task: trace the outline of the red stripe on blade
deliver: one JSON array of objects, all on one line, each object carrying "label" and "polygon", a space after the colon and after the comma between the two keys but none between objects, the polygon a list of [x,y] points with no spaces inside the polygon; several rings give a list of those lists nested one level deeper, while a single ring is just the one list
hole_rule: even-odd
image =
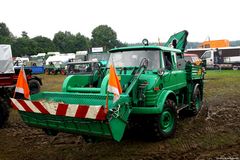
[{"label": "red stripe on blade", "polygon": [[106,119],[106,115],[107,115],[105,112],[103,107],[102,106],[99,110],[99,111],[96,117],[97,120],[105,120]]},{"label": "red stripe on blade", "polygon": [[14,104],[12,100],[11,99],[11,103],[10,103],[13,108],[13,109],[18,110],[19,110],[15,104]]},{"label": "red stripe on blade", "polygon": [[85,118],[89,108],[89,106],[78,106],[78,107],[75,117],[80,118]]},{"label": "red stripe on blade", "polygon": [[19,100],[17,100],[25,110],[27,112],[33,112],[25,102],[24,100],[17,99]]},{"label": "red stripe on blade", "polygon": [[66,114],[66,113],[68,106],[67,104],[58,104],[58,106],[57,110],[56,115],[63,116],[67,115]]},{"label": "red stripe on blade", "polygon": [[45,114],[49,114],[49,112],[43,107],[45,106],[41,106],[43,105],[39,102],[32,102],[41,113]]}]

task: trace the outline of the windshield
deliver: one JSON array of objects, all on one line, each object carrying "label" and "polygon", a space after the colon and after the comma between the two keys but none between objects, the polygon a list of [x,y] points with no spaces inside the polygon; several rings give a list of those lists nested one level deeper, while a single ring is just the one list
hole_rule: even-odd
[{"label": "windshield", "polygon": [[132,51],[124,51],[111,53],[109,60],[108,67],[113,63],[115,67],[136,67],[140,66],[142,59],[146,58],[148,61],[148,68],[146,69],[150,70],[160,68],[160,65],[159,50],[136,50]]}]

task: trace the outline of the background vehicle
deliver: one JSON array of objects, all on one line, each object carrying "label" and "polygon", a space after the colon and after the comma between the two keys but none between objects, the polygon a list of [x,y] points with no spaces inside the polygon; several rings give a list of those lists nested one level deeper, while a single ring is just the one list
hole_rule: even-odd
[{"label": "background vehicle", "polygon": [[206,68],[218,69],[222,68],[225,69],[231,69],[236,70],[240,69],[240,47],[229,47],[225,48],[221,48],[211,49],[207,51],[205,51],[201,57],[201,59],[206,60]]},{"label": "background vehicle", "polygon": [[130,126],[137,123],[146,128],[146,131],[150,133],[149,137],[157,140],[172,136],[175,132],[177,114],[187,112],[192,115],[196,115],[200,111],[203,93],[202,67],[193,65],[185,62],[183,54],[187,41],[188,31],[182,31],[170,37],[169,41],[163,46],[148,46],[148,42],[144,40],[144,46],[139,46],[119,48],[110,50],[110,56],[108,66],[114,64],[123,92],[120,97],[116,102],[113,101],[114,95],[107,92],[109,77],[109,70],[106,71],[103,79],[98,78],[96,86],[91,86],[91,76],[82,74],[80,75],[69,75],[64,81],[62,88],[62,92],[43,92],[38,94],[32,95],[30,101],[24,99],[25,104],[32,103],[36,110],[26,110],[17,105],[24,100],[12,99],[13,107],[18,109],[24,122],[30,126],[41,128],[48,134],[55,135],[58,131],[74,133],[78,133],[86,137],[109,137],[117,141],[121,140],[125,131],[126,126]]},{"label": "background vehicle", "polygon": [[81,82],[83,85],[85,81],[86,83],[86,87],[89,86],[93,87],[97,87],[98,86],[98,82],[102,80],[99,79],[103,79],[106,71],[106,65],[102,64],[101,62],[95,61],[82,61],[78,62],[69,62],[67,65],[67,75],[84,75],[86,78]]},{"label": "background vehicle", "polygon": [[193,64],[200,63],[201,63],[202,60],[199,58],[197,54],[184,54],[184,58],[186,62],[189,62]]},{"label": "background vehicle", "polygon": [[[14,91],[20,69],[21,68],[14,68],[13,64],[11,46],[9,45],[0,45],[0,94],[0,127],[2,127],[4,123],[8,118],[9,112],[8,107],[9,109],[9,103],[8,105],[9,98],[14,96],[13,95]],[[40,78],[31,75],[31,70],[29,69],[25,69],[26,77],[27,78],[30,90],[30,93],[33,94],[40,92],[40,85],[42,85],[42,82]]]},{"label": "background vehicle", "polygon": [[200,44],[198,48],[216,48],[225,47],[229,47],[230,45],[230,44],[229,40],[223,39],[219,40],[210,40],[202,42],[201,45]]}]

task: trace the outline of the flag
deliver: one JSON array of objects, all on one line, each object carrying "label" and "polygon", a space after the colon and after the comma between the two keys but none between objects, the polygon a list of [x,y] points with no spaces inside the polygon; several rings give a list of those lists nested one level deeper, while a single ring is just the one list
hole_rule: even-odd
[{"label": "flag", "polygon": [[15,98],[15,93],[18,93],[16,92],[23,94],[26,99],[29,99],[30,97],[30,92],[26,76],[25,72],[23,67],[21,67],[18,77],[16,86],[14,96]]},{"label": "flag", "polygon": [[110,73],[109,78],[108,87],[107,91],[114,94],[113,103],[117,101],[120,97],[120,95],[122,92],[122,90],[120,82],[117,75],[116,76],[116,72],[114,67],[111,63],[110,68]]}]

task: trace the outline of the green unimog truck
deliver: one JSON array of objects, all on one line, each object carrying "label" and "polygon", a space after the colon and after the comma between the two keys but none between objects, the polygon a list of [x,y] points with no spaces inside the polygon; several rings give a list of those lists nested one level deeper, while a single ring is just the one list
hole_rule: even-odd
[{"label": "green unimog truck", "polygon": [[[127,126],[133,121],[140,123],[146,124],[151,137],[157,140],[171,136],[174,134],[176,127],[177,114],[181,112],[185,111],[192,115],[196,115],[200,110],[203,97],[203,74],[201,65],[197,66],[185,62],[183,53],[187,42],[188,31],[182,31],[172,36],[164,46],[149,46],[146,39],[143,46],[136,46],[111,49],[107,67],[105,69],[103,78],[99,78],[96,86],[90,86],[91,79],[85,75],[71,75],[66,78],[62,86],[62,92],[44,92],[37,94],[31,96],[30,100],[11,99],[13,107],[18,109],[23,121],[29,126],[41,128],[49,134],[55,134],[58,132],[67,132],[80,134],[84,136],[101,137],[109,137],[117,141],[121,140]],[[113,103],[113,94],[107,92],[109,77],[109,68],[110,64],[114,64],[123,91],[118,100]],[[108,112],[106,112],[106,99],[108,102]],[[89,84],[85,81],[89,80]]]}]

